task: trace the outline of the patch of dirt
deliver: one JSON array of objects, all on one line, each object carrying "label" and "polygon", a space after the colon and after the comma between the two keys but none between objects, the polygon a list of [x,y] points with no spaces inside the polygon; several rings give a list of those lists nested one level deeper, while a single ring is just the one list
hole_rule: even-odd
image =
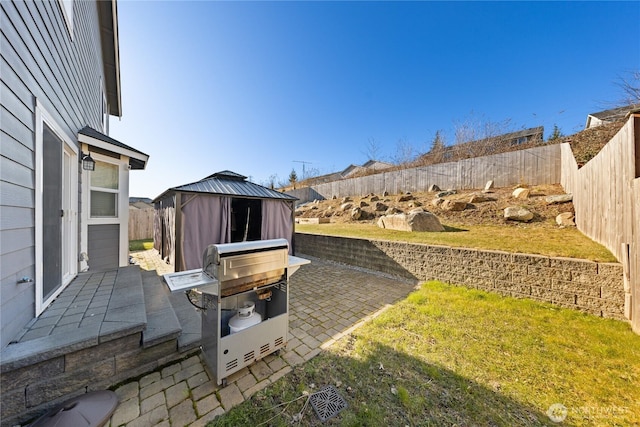
[{"label": "patch of dirt", "polygon": [[[528,187],[530,194],[528,199],[515,199],[512,194],[516,187],[495,188],[486,193],[479,190],[458,191],[454,194],[441,197],[445,200],[461,201],[467,203],[466,209],[461,211],[449,211],[432,203],[439,192],[406,193],[398,195],[369,195],[362,197],[340,198],[310,202],[296,208],[296,218],[328,218],[330,223],[376,223],[379,217],[385,215],[386,211],[375,211],[375,203],[382,203],[388,208],[396,208],[399,213],[407,213],[411,210],[419,207],[436,215],[443,225],[498,225],[517,226],[523,224],[515,221],[505,221],[504,216],[504,208],[511,206],[523,207],[534,213],[534,219],[527,224],[537,227],[558,227],[555,221],[556,216],[565,212],[574,212],[572,202],[548,205],[545,196],[565,194],[561,186],[557,184]],[[486,196],[494,200],[489,201],[470,203],[471,197],[476,194]],[[353,207],[360,207],[364,217],[355,221],[351,215]],[[347,203],[353,205],[345,210],[340,207]],[[409,200],[399,201],[402,196],[408,196]]]}]

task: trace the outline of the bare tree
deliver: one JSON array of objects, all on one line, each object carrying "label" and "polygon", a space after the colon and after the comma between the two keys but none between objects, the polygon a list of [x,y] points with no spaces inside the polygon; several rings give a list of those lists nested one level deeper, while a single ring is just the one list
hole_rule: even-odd
[{"label": "bare tree", "polygon": [[413,145],[404,139],[399,139],[396,144],[396,153],[393,159],[393,163],[400,165],[408,166],[414,161],[417,154],[417,151]]},{"label": "bare tree", "polygon": [[380,155],[381,155],[382,147],[381,143],[377,141],[372,137],[368,139],[368,141],[364,153],[367,157],[368,160],[381,160]]},{"label": "bare tree", "polygon": [[494,122],[487,119],[482,116],[477,116],[472,112],[467,118],[461,121],[455,122],[454,129],[454,144],[452,148],[454,153],[454,157],[458,159],[462,159],[480,156],[490,154],[504,150],[503,145],[507,142],[497,137],[510,132],[511,120],[507,119],[500,122]]},{"label": "bare tree", "polygon": [[275,189],[278,178],[277,174],[273,174],[269,176],[268,181],[268,188],[273,189]]},{"label": "bare tree", "polygon": [[624,75],[620,75],[614,84],[618,87],[621,93],[621,98],[618,102],[619,106],[624,106],[640,104],[640,70],[626,72]]}]

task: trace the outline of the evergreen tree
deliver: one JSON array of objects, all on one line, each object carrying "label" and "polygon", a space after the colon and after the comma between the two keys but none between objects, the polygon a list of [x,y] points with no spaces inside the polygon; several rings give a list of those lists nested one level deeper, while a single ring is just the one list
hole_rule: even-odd
[{"label": "evergreen tree", "polygon": [[444,139],[441,134],[439,130],[436,133],[432,142],[431,148],[429,152],[432,154],[443,151],[445,147]]},{"label": "evergreen tree", "polygon": [[295,185],[297,181],[297,175],[294,168],[293,168],[289,176],[289,181],[290,183],[293,187],[295,190]]},{"label": "evergreen tree", "polygon": [[555,142],[560,139],[564,137],[559,127],[555,124],[554,125],[554,126],[552,134],[549,138],[548,141],[553,142]]}]

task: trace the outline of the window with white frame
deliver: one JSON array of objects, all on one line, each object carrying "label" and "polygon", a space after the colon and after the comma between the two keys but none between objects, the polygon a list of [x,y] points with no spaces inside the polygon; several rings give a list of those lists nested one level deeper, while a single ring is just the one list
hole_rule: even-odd
[{"label": "window with white frame", "polygon": [[95,161],[95,171],[90,172],[90,216],[93,218],[113,218],[118,217],[119,172],[119,165],[100,161]]}]

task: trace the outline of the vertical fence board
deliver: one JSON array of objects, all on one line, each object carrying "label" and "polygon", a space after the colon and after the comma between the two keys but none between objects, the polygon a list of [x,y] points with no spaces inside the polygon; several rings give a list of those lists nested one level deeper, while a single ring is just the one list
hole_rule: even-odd
[{"label": "vertical fence board", "polygon": [[129,221],[128,230],[129,240],[135,240],[150,239],[154,238],[154,209],[129,209]]}]

